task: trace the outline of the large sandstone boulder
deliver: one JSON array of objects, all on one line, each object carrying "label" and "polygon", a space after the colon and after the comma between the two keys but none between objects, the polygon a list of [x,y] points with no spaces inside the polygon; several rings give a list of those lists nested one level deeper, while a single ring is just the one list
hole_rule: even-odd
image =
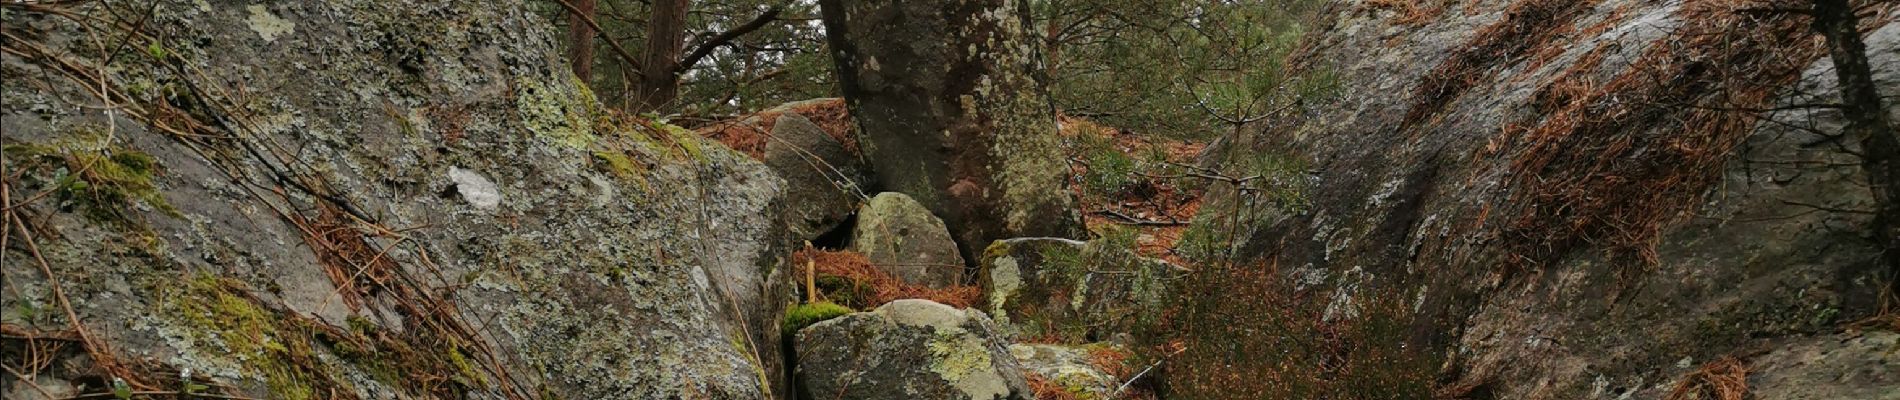
[{"label": "large sandstone boulder", "polygon": [[797,239],[810,240],[829,232],[846,220],[866,197],[865,186],[871,178],[870,169],[863,163],[857,143],[855,124],[848,116],[842,99],[828,98],[788,103],[734,120],[713,123],[699,129],[700,133],[760,160],[777,175],[786,180],[783,217],[792,236]]},{"label": "large sandstone boulder", "polygon": [[[1308,379],[1276,371],[1334,368],[1362,373],[1298,382],[1321,394],[1365,393],[1369,381],[1383,381],[1396,397],[1543,399],[1665,398],[1675,379],[1725,355],[1741,358],[1749,370],[1777,369],[1777,394],[1824,386],[1840,398],[1893,389],[1879,374],[1837,373],[1837,365],[1757,359],[1755,354],[1861,352],[1865,345],[1822,338],[1876,312],[1890,272],[1879,261],[1883,248],[1871,237],[1873,203],[1855,139],[1841,137],[1841,112],[1821,105],[1841,102],[1828,54],[1800,13],[1755,14],[1727,1],[1482,1],[1449,7],[1358,4],[1327,9],[1303,59],[1329,66],[1341,83],[1335,102],[1242,130],[1212,155],[1214,170],[1263,177],[1251,187],[1294,195],[1272,202],[1216,183],[1200,217],[1205,221],[1240,221],[1208,240],[1234,256],[1233,267],[1204,265],[1177,283],[1187,297],[1175,325],[1187,350],[1167,364],[1170,393],[1201,398],[1295,387],[1274,379]],[[1861,23],[1876,84],[1885,96],[1900,95],[1900,24],[1867,17]],[[1337,332],[1334,351],[1307,334],[1317,328]],[[1900,102],[1888,101],[1888,113],[1900,118]]]},{"label": "large sandstone boulder", "polygon": [[979,282],[984,286],[989,313],[1014,338],[1058,339],[1065,343],[1084,343],[1109,340],[1120,334],[1147,333],[1144,328],[1158,321],[1165,298],[1167,282],[1181,270],[1168,262],[1138,256],[1133,249],[1134,244],[1124,240],[1100,239],[1089,242],[1055,238],[1019,238],[994,242],[982,255]]},{"label": "large sandstone boulder", "polygon": [[[155,2],[145,5],[68,2],[6,7],[7,52],[0,62],[5,161],[12,230],[1,258],[8,364],[26,336],[65,345],[35,358],[53,360],[38,378],[86,384],[85,397],[102,398],[103,377],[123,378],[135,390],[178,391],[182,370],[214,394],[252,398],[784,398],[777,325],[789,285],[777,277],[788,242],[773,217],[783,181],[755,161],[675,127],[611,116],[572,75],[549,26],[521,1],[435,2],[330,0],[263,2]],[[118,46],[107,69],[95,43]],[[0,381],[7,392],[24,385],[8,373]],[[57,395],[66,385],[40,384]]]},{"label": "large sandstone boulder", "polygon": [[981,311],[961,310],[926,300],[897,300],[869,312],[855,313],[812,325],[798,332],[794,347],[797,361],[795,372],[802,398],[854,400],[966,400],[1033,399],[1018,364],[988,318]]},{"label": "large sandstone boulder", "polygon": [[908,283],[938,288],[947,287],[959,283],[965,267],[956,243],[951,237],[943,222],[926,208],[908,196],[900,193],[886,192],[877,195],[860,207],[850,246],[851,250],[864,254],[873,264]]}]

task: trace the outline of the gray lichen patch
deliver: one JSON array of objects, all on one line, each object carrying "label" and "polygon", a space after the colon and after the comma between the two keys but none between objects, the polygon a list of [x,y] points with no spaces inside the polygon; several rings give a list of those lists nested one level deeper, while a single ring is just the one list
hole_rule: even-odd
[{"label": "gray lichen patch", "polygon": [[274,14],[264,5],[251,5],[246,7],[249,16],[246,20],[248,27],[266,42],[273,42],[278,38],[295,32],[295,23],[278,17]]}]

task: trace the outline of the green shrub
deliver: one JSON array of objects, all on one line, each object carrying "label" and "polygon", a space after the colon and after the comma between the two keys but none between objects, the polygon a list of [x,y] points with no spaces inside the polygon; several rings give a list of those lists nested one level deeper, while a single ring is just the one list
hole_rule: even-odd
[{"label": "green shrub", "polygon": [[848,314],[854,312],[850,308],[829,302],[820,301],[815,303],[795,305],[787,309],[782,324],[782,334],[788,337],[794,335],[800,330],[813,324]]},{"label": "green shrub", "polygon": [[1096,193],[1109,196],[1119,194],[1137,182],[1136,175],[1137,166],[1135,160],[1123,153],[1111,149],[1096,154],[1091,160],[1091,167],[1088,171],[1086,184],[1090,190]]}]

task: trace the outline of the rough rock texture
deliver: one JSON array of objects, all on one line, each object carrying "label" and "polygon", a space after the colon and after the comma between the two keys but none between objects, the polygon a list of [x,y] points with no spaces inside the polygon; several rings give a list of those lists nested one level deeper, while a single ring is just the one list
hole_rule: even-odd
[{"label": "rough rock texture", "polygon": [[[1215,152],[1221,170],[1244,170],[1272,154],[1296,158],[1300,203],[1288,206],[1228,193],[1205,209],[1260,208],[1241,217],[1240,267],[1191,279],[1186,291],[1271,285],[1280,296],[1321,300],[1304,318],[1361,326],[1404,325],[1396,329],[1354,330],[1346,343],[1405,343],[1384,353],[1372,346],[1344,347],[1345,359],[1295,359],[1290,362],[1445,366],[1436,376],[1405,377],[1402,384],[1439,390],[1438,396],[1527,399],[1658,398],[1699,361],[1735,354],[1751,365],[1752,380],[1794,379],[1778,386],[1827,385],[1843,393],[1890,393],[1893,383],[1877,374],[1847,374],[1821,382],[1797,382],[1820,365],[1779,362],[1759,352],[1841,350],[1864,346],[1828,339],[1841,323],[1873,314],[1881,277],[1874,260],[1880,249],[1867,238],[1869,197],[1852,153],[1857,144],[1827,138],[1841,127],[1838,111],[1801,105],[1837,102],[1828,63],[1799,15],[1737,13],[1751,3],[1726,1],[1590,1],[1488,0],[1405,6],[1384,2],[1349,2],[1333,9],[1302,59],[1341,70],[1341,97],[1298,118],[1254,126]],[[1181,393],[1218,393],[1224,382],[1196,377],[1270,370],[1284,363],[1258,315],[1280,315],[1252,304],[1207,300],[1183,315],[1187,351],[1170,369],[1170,386]],[[1881,91],[1900,95],[1900,25],[1863,26]],[[1214,222],[1233,216],[1219,211],[1203,215]]]},{"label": "rough rock texture", "polygon": [[1072,399],[1079,400],[1110,400],[1114,391],[1121,383],[1115,377],[1092,364],[1084,348],[1070,346],[1041,344],[1014,344],[1008,347],[1011,353],[1026,371],[1040,376]]},{"label": "rough rock texture", "polygon": [[953,400],[1032,399],[1019,366],[987,317],[981,311],[957,309],[927,300],[896,300],[869,312],[855,313],[809,326],[798,333],[794,347],[797,358],[796,376],[802,398],[819,399],[934,399]]},{"label": "rough rock texture", "polygon": [[916,201],[901,193],[885,192],[874,196],[859,209],[849,249],[865,255],[873,265],[908,283],[938,288],[946,287],[960,283],[965,267],[957,245],[940,219]]},{"label": "rough rock texture", "polygon": [[1761,372],[1749,375],[1749,385],[1755,398],[1797,400],[1844,399],[1890,400],[1900,399],[1900,334],[1876,331],[1858,335],[1821,335],[1789,341],[1769,353],[1755,358],[1749,363]]},{"label": "rough rock texture", "polygon": [[971,257],[982,245],[1002,238],[1039,236],[1074,237],[1082,233],[1080,219],[1064,186],[1068,169],[1059,149],[1055,111],[1041,78],[1038,48],[1028,29],[1028,3],[1007,0],[883,2],[851,0],[820,1],[828,39],[838,71],[843,93],[862,132],[865,155],[885,190],[909,194],[945,220],[960,243],[966,244],[965,257]]},{"label": "rough rock texture", "polygon": [[872,182],[871,172],[862,160],[857,144],[855,124],[846,113],[842,99],[830,98],[788,103],[735,120],[715,123],[698,129],[701,133],[757,158],[786,182],[784,220],[795,239],[810,240],[829,232],[848,219],[866,197],[867,185]]},{"label": "rough rock texture", "polygon": [[1169,281],[1180,272],[1179,268],[1163,261],[1142,257],[1134,253],[1134,244],[1103,239],[1087,242],[1055,238],[1019,238],[995,242],[986,249],[981,260],[979,281],[984,288],[989,312],[1008,334],[1019,339],[1059,340],[1064,343],[1085,343],[1108,340],[1119,334],[1150,333],[1144,329],[1157,322]]},{"label": "rough rock texture", "polygon": [[[158,1],[147,19],[145,5],[95,2],[8,6],[0,128],[4,128],[11,217],[4,262],[8,361],[16,360],[19,335],[72,338],[65,303],[90,335],[57,356],[92,350],[113,359],[61,377],[70,379],[124,378],[140,390],[177,390],[179,370],[254,398],[528,397],[784,399],[775,327],[788,289],[777,273],[786,242],[772,217],[782,181],[758,163],[678,128],[606,116],[566,69],[546,24],[519,2],[404,2],[339,0],[279,2],[256,5],[198,1]],[[98,49],[122,43],[101,75]],[[117,109],[99,108],[101,79]],[[88,31],[61,13],[89,22]],[[127,36],[132,25],[150,36]]]},{"label": "rough rock texture", "polygon": [[852,210],[865,196],[859,183],[865,181],[866,171],[856,155],[845,150],[844,146],[802,116],[788,114],[779,117],[772,130],[773,142],[767,145],[764,159],[767,165],[788,182],[786,221],[792,234],[802,239],[812,239],[830,231],[848,218]]}]

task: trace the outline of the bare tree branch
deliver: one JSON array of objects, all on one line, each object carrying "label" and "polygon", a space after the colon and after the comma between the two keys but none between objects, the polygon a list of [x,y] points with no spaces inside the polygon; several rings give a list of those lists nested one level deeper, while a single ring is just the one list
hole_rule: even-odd
[{"label": "bare tree branch", "polygon": [[698,46],[678,63],[675,73],[689,69],[717,48],[726,44],[736,38],[761,28],[775,19],[782,10],[781,6],[772,6],[751,21],[727,31],[719,33]]},{"label": "bare tree branch", "polygon": [[563,7],[572,15],[577,16],[579,20],[584,22],[592,28],[596,35],[599,35],[617,54],[623,61],[627,63],[627,68],[633,71],[637,74],[642,69],[642,64],[625,49],[615,40],[602,33],[605,32],[592,16],[585,14],[567,0],[555,0],[555,2]]}]

